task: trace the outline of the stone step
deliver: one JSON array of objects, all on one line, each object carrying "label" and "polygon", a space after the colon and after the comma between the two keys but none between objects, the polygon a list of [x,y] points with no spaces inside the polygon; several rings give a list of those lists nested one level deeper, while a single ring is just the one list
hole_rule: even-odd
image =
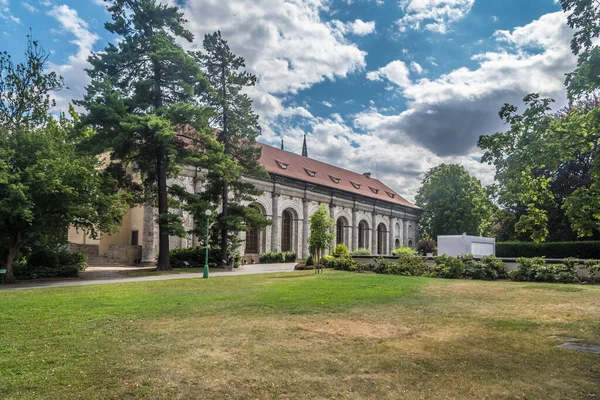
[{"label": "stone step", "polygon": [[109,258],[102,256],[88,256],[87,263],[90,266],[121,266],[125,264],[118,262],[109,259]]}]

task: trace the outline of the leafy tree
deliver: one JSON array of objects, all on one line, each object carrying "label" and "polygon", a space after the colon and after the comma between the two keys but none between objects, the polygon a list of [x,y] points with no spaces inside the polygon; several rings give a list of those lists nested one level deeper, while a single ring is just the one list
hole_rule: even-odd
[{"label": "leafy tree", "polygon": [[[25,62],[14,66],[5,52],[1,57],[0,70],[2,97],[0,128],[0,262],[7,271],[6,282],[14,282],[13,265],[15,258],[29,249],[58,244],[66,242],[66,234],[70,226],[81,228],[95,236],[101,232],[115,232],[125,211],[129,207],[127,194],[116,195],[115,182],[110,171],[100,169],[101,164],[98,158],[78,152],[77,146],[89,132],[73,129],[73,123],[63,118],[55,119],[48,115],[52,104],[48,91],[61,88],[61,79],[56,74],[43,72],[47,54],[33,41],[29,41]],[[71,110],[71,116],[76,121],[78,116]]]},{"label": "leafy tree", "polygon": [[589,99],[576,103],[557,113],[552,113],[550,106],[553,100],[542,98],[536,94],[530,94],[524,100],[527,107],[521,115],[515,106],[505,105],[500,112],[500,117],[510,126],[509,131],[479,138],[479,147],[485,151],[481,161],[496,165],[497,202],[502,208],[502,220],[513,225],[518,239],[531,239],[538,242],[548,239],[557,240],[573,240],[578,236],[588,236],[593,234],[595,221],[592,203],[586,204],[594,198],[594,167],[598,145],[599,109],[596,100]]},{"label": "leafy tree", "polygon": [[48,119],[48,111],[55,105],[55,101],[51,99],[49,92],[62,88],[62,79],[54,72],[44,72],[44,66],[47,62],[49,54],[40,47],[37,41],[35,41],[28,35],[28,41],[24,62],[15,65],[10,55],[5,51],[0,53],[0,123],[3,129],[8,130],[24,129],[45,124]]},{"label": "leafy tree", "polygon": [[595,40],[600,34],[600,6],[596,0],[561,0],[560,3],[565,13],[568,13],[568,25],[575,30],[571,45],[572,52],[578,56],[578,60],[577,67],[575,71],[567,75],[566,83],[568,87],[569,96],[573,98],[587,93],[591,93],[600,88],[600,48],[596,45]]},{"label": "leafy tree", "polygon": [[211,120],[211,126],[217,128],[216,135],[218,142],[223,145],[225,154],[237,163],[237,168],[229,169],[218,168],[211,171],[208,176],[208,183],[202,196],[206,200],[221,204],[221,211],[214,226],[215,232],[220,238],[220,245],[223,261],[231,259],[230,248],[234,251],[237,246],[235,234],[239,231],[244,230],[250,225],[258,225],[263,227],[269,222],[264,218],[259,218],[255,211],[243,205],[262,193],[253,186],[241,180],[242,175],[262,177],[267,176],[259,162],[260,149],[256,144],[256,139],[261,133],[257,115],[252,111],[252,102],[243,89],[255,85],[257,77],[244,71],[245,63],[243,58],[233,54],[219,31],[205,36],[203,44],[204,51],[195,53],[195,57],[202,67],[207,82],[202,81],[198,89],[201,99],[215,109],[216,113]]},{"label": "leafy tree", "polygon": [[327,249],[334,238],[333,228],[335,224],[333,220],[329,215],[327,208],[323,205],[320,205],[315,213],[310,216],[310,235],[308,240],[310,249],[316,263],[318,263],[324,252]]},{"label": "leafy tree", "polygon": [[180,217],[169,212],[169,195],[168,178],[177,175],[182,165],[195,165],[228,164],[219,154],[223,150],[212,139],[208,121],[211,111],[209,107],[198,106],[194,88],[204,79],[195,59],[183,49],[180,42],[193,40],[193,35],[183,27],[185,21],[178,8],[157,3],[153,0],[114,0],[107,6],[113,20],[105,25],[106,29],[120,38],[118,45],[109,44],[102,53],[95,54],[88,59],[93,66],[88,72],[92,80],[84,100],[79,102],[87,111],[82,123],[93,127],[97,132],[90,142],[98,153],[109,150],[111,166],[114,170],[123,170],[134,163],[139,167],[145,189],[144,201],[156,203],[158,208],[159,241],[158,270],[170,269],[169,254],[169,235],[185,235]]},{"label": "leafy tree", "polygon": [[416,196],[416,204],[424,210],[421,222],[423,237],[431,237],[435,238],[439,235],[453,235],[465,233],[479,235],[486,233],[490,226],[493,207],[479,181],[471,176],[462,166],[451,164],[441,164],[428,171]]}]

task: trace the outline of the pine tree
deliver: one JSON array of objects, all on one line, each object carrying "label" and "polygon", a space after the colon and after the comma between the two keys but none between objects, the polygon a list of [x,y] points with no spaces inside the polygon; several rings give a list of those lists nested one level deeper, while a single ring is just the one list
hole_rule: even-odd
[{"label": "pine tree", "polygon": [[120,38],[118,45],[109,44],[102,53],[92,55],[89,60],[93,67],[87,71],[92,80],[84,100],[78,103],[88,111],[81,121],[96,128],[97,133],[92,141],[98,152],[110,151],[112,164],[123,168],[135,162],[139,167],[143,177],[145,189],[145,201],[156,203],[158,207],[159,243],[158,270],[170,270],[169,251],[169,235],[184,235],[180,217],[169,213],[168,177],[176,175],[183,164],[203,164],[218,152],[208,126],[209,106],[198,107],[194,89],[203,78],[201,70],[193,57],[183,49],[179,41],[193,41],[193,35],[183,27],[185,21],[178,8],[156,3],[156,0],[112,0],[107,7],[113,20],[105,24],[106,29]]},{"label": "pine tree", "polygon": [[205,36],[203,44],[204,52],[194,53],[202,68],[208,84],[199,90],[204,101],[215,109],[216,115],[211,121],[211,125],[218,129],[217,139],[224,147],[224,153],[241,167],[225,174],[216,171],[209,175],[208,184],[204,195],[212,201],[220,201],[222,207],[215,229],[219,231],[222,260],[226,261],[231,258],[230,247],[235,247],[235,232],[246,229],[249,224],[264,226],[268,221],[258,216],[253,210],[242,205],[242,201],[250,201],[261,193],[251,185],[241,181],[241,175],[250,176],[265,177],[266,173],[259,162],[260,149],[256,144],[256,139],[261,133],[258,117],[252,109],[252,101],[242,89],[255,85],[257,77],[243,70],[245,66],[244,59],[233,54],[219,31]]}]

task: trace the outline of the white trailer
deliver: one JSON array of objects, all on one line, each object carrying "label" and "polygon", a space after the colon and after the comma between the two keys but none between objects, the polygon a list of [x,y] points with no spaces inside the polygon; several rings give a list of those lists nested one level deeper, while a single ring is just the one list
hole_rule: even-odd
[{"label": "white trailer", "polygon": [[437,242],[438,250],[438,255],[446,255],[455,257],[462,254],[471,254],[478,258],[489,255],[495,255],[495,238],[490,238],[471,236],[465,234],[459,235],[438,236]]}]

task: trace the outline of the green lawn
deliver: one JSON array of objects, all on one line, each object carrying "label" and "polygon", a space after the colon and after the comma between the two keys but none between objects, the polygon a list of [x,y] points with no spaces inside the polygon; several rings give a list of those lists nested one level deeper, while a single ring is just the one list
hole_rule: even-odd
[{"label": "green lawn", "polygon": [[552,335],[575,337],[589,344],[600,345],[600,287],[499,282],[459,281],[346,273],[328,270],[320,276],[309,271],[281,274],[227,277],[4,292],[0,292],[0,399],[292,399],[337,398],[363,399],[434,398],[587,399],[600,397],[600,356],[567,351],[554,347],[563,342]]}]

